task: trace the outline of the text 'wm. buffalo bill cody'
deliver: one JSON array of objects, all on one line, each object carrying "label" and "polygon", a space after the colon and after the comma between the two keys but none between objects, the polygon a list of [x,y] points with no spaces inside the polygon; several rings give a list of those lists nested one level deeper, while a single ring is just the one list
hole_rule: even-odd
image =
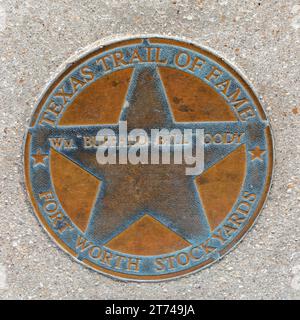
[{"label": "text 'wm. buffalo bill cody'", "polygon": [[236,70],[210,51],[193,44],[169,38],[143,37],[113,42],[89,52],[67,67],[49,86],[36,108],[25,140],[25,172],[27,189],[39,220],[60,246],[77,260],[94,269],[114,277],[136,280],[159,280],[187,274],[211,264],[231,249],[252,225],[263,205],[270,186],[273,158],[270,126],[260,103],[250,86]]}]

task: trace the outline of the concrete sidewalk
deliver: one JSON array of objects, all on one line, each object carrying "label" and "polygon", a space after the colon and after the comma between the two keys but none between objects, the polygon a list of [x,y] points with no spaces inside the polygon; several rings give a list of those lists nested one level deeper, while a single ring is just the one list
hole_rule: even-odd
[{"label": "concrete sidewalk", "polygon": [[[0,136],[1,142],[0,165],[0,299],[185,299],[293,299],[300,298],[300,147],[299,56],[300,6],[296,0],[254,0],[248,1],[230,0],[141,0],[137,1],[121,0],[100,1],[76,0],[0,0]],[[267,203],[256,224],[238,247],[219,262],[200,272],[177,280],[153,284],[119,282],[93,272],[77,263],[56,246],[39,225],[28,202],[22,183],[22,149],[23,137],[36,101],[46,84],[62,63],[77,51],[104,37],[143,34],[147,33],[186,37],[217,51],[240,69],[255,87],[270,119],[275,140],[276,162],[272,188]]]}]

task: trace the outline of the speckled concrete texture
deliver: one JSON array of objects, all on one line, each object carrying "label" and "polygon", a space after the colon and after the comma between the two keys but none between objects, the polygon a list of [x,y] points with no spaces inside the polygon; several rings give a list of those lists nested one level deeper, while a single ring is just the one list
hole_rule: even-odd
[{"label": "speckled concrete texture", "polygon": [[[161,300],[174,298],[183,299],[300,299],[300,146],[299,57],[300,5],[297,0],[181,0],[134,0],[91,1],[87,0],[0,0],[0,146],[0,299],[139,299],[152,298]],[[144,33],[184,36],[212,48],[240,68],[254,86],[270,118],[275,138],[276,162],[273,184],[267,204],[255,225],[238,247],[219,262],[208,268],[191,276],[168,282],[139,284],[119,282],[93,272],[74,261],[54,244],[40,226],[33,214],[22,186],[22,140],[36,101],[43,88],[62,63],[77,51],[96,41],[105,37]]]}]

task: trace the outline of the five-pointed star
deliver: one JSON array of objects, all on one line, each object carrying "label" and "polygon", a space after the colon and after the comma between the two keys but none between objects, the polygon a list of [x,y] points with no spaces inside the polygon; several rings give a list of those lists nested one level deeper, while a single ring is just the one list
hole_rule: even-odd
[{"label": "five-pointed star", "polygon": [[36,153],[37,154],[32,154],[32,158],[34,159],[34,167],[40,165],[45,166],[45,162],[44,161],[46,157],[47,159],[48,155],[44,154],[41,153],[41,149],[38,149]]},{"label": "five-pointed star", "polygon": [[[104,244],[122,231],[144,214],[149,214],[192,243],[206,238],[211,231],[195,183],[195,176],[189,176],[185,174],[186,164],[152,165],[114,164],[100,165],[96,159],[96,149],[85,149],[81,143],[77,149],[68,150],[64,149],[58,150],[64,156],[97,178],[102,182],[85,234],[96,243]],[[128,132],[135,128],[142,128],[149,134],[152,128],[158,129],[165,128],[170,130],[176,128],[182,130],[199,128],[214,134],[221,132],[244,132],[245,128],[244,123],[238,121],[185,123],[177,122],[173,118],[163,84],[156,66],[137,65],[134,70],[127,94],[125,103],[120,116],[120,121],[127,121]],[[45,128],[42,136],[74,138],[74,134],[82,136],[96,136],[99,130],[103,128],[110,128],[117,132],[118,124],[110,125],[72,126],[59,126],[47,133]],[[205,171],[235,150],[240,145],[228,144],[212,144],[205,146]]]},{"label": "five-pointed star", "polygon": [[261,150],[259,146],[257,146],[252,150],[250,150],[251,158],[252,161],[256,159],[261,160],[259,161],[263,161],[262,157],[261,159],[262,156],[265,152],[265,150]]}]

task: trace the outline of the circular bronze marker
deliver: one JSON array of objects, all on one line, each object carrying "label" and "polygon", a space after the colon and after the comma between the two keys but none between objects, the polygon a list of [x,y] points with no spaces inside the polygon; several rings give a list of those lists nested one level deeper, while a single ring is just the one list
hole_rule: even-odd
[{"label": "circular bronze marker", "polygon": [[[27,189],[36,214],[42,224],[60,246],[78,261],[102,273],[121,279],[151,281],[177,277],[196,271],[219,259],[237,243],[251,226],[262,208],[270,186],[273,162],[272,141],[270,126],[262,107],[251,87],[233,67],[209,50],[188,42],[162,37],[140,37],[113,42],[95,49],[68,66],[50,85],[40,100],[32,117],[25,143],[25,172]],[[152,138],[151,133],[181,132],[183,139],[176,142],[159,136],[158,140]],[[189,159],[184,133],[191,132]],[[141,129],[147,137],[141,145]],[[175,152],[182,152],[175,162]],[[201,159],[201,149],[205,155]]]}]

